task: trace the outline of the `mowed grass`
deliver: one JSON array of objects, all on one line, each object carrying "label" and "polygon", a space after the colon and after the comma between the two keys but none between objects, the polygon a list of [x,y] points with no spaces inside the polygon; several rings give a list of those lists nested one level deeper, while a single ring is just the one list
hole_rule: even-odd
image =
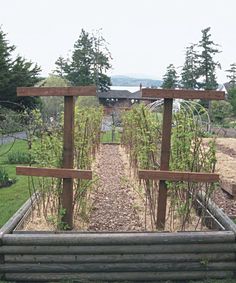
[{"label": "mowed grass", "polygon": [[[15,170],[17,164],[8,164],[7,154],[2,154],[8,151],[13,144],[5,144],[0,146],[0,166],[5,168],[11,179],[16,178],[17,182],[9,187],[4,188],[0,188],[0,226],[1,228],[5,222],[12,216],[29,197],[28,186],[28,176],[16,176],[16,168]],[[13,146],[10,152],[17,151],[27,151],[27,144],[25,141],[17,140]]]},{"label": "mowed grass", "polygon": [[104,143],[110,143],[114,142],[116,143],[120,143],[121,139],[121,135],[119,131],[117,130],[114,131],[113,141],[112,138],[112,130],[108,130],[110,131],[106,131],[101,134],[101,142]]}]

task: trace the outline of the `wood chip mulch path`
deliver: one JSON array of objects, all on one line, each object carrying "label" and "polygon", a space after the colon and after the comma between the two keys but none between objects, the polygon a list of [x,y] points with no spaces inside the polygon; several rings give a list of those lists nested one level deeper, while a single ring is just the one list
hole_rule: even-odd
[{"label": "wood chip mulch path", "polygon": [[103,144],[101,147],[100,152],[95,167],[95,173],[99,176],[100,182],[99,186],[92,195],[93,205],[93,209],[90,216],[90,220],[88,228],[89,231],[110,231],[108,232],[117,231],[143,231],[144,229],[143,225],[140,220],[136,207],[136,197],[134,191],[128,184],[124,182],[124,178],[128,178],[125,172],[124,161],[119,151],[119,145]]}]

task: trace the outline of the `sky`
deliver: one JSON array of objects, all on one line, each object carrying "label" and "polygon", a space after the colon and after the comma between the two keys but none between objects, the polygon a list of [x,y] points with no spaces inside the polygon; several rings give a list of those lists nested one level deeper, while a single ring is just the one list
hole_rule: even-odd
[{"label": "sky", "polygon": [[192,43],[197,43],[201,38],[201,30],[211,26],[212,40],[219,45],[222,52],[215,57],[221,64],[221,70],[217,71],[218,82],[222,83],[227,80],[225,70],[229,68],[230,64],[236,62],[236,38],[235,34],[236,28],[236,0],[230,0],[96,0],[0,0],[0,25],[10,43],[16,45],[16,52],[28,59],[38,63],[42,67],[42,76],[47,76],[55,67],[55,62],[59,56],[67,57],[75,42],[79,37],[82,28],[91,33],[95,30],[102,29],[103,36],[108,43],[108,47],[113,57],[111,70],[108,75],[128,75],[143,76],[158,79],[162,79],[168,65],[173,63],[179,73],[185,58],[185,48]]}]

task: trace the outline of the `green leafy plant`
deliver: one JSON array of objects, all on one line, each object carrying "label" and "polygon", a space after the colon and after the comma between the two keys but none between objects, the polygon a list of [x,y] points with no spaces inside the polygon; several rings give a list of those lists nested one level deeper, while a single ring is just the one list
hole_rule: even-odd
[{"label": "green leafy plant", "polygon": [[[97,150],[98,150],[100,142],[100,131],[103,112],[102,108],[91,108],[86,107],[80,108],[76,107],[75,112],[74,135],[74,142],[75,146],[74,155],[74,168],[83,169],[90,169]],[[44,217],[48,223],[52,224],[56,229],[63,230],[69,228],[61,221],[65,212],[62,206],[62,186],[63,184],[61,179],[51,178],[35,178],[31,180],[31,194],[37,191],[41,197],[41,202],[38,206],[40,210],[42,210]],[[45,130],[42,130],[34,136],[32,145],[31,154],[36,166],[43,167],[54,167],[58,168],[62,167],[63,131],[62,126]],[[90,196],[90,191],[96,181],[96,177],[92,180],[85,180],[75,179],[74,182],[73,205],[73,210],[76,217],[80,216],[81,221],[87,221],[90,208],[89,200]],[[47,129],[43,125],[40,129]]]},{"label": "green leafy plant", "polygon": [[8,162],[10,164],[30,164],[31,162],[31,157],[30,153],[26,152],[18,151],[11,151],[13,152],[9,152],[7,156]]},{"label": "green leafy plant", "polygon": [[8,187],[9,186],[16,182],[16,180],[14,179],[10,179],[8,174],[4,167],[0,167],[0,188],[4,187]]},{"label": "green leafy plant", "polygon": [[[189,104],[188,107],[181,107],[180,111],[176,112],[173,117],[170,166],[170,170],[193,172],[214,172],[216,161],[216,153],[214,140],[204,141],[202,137],[204,132],[199,120],[206,110],[202,107],[199,111],[200,115],[194,115],[194,109]],[[133,106],[131,111],[125,113],[123,117],[123,127],[122,144],[125,148],[130,160],[130,166],[136,174],[139,168],[144,169],[160,169],[160,152],[162,133],[161,134],[162,123],[160,116],[155,113],[150,112],[144,105]],[[198,194],[204,191],[208,200],[213,190],[214,190],[215,184],[187,182],[168,182],[168,198],[169,206],[167,216],[170,231],[177,230],[185,230],[187,224],[192,223],[193,208],[197,198]],[[152,229],[156,230],[157,205],[158,201],[159,187],[158,181],[144,180],[143,183],[146,199],[146,207],[145,216],[149,215]],[[203,224],[200,220],[194,223],[195,229]]]}]

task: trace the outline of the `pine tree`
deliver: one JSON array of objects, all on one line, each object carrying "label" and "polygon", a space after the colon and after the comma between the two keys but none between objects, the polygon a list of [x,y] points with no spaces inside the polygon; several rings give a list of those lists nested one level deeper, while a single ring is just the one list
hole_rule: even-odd
[{"label": "pine tree", "polygon": [[96,84],[101,91],[108,90],[111,84],[110,76],[109,78],[106,73],[111,67],[110,61],[111,57],[106,45],[105,39],[98,34],[90,35],[87,31],[82,30],[78,40],[75,42],[74,47],[71,58],[66,60],[61,57],[60,56],[56,62],[57,68],[57,73],[62,75],[73,85],[85,85]]},{"label": "pine tree", "polygon": [[197,87],[198,71],[198,56],[195,50],[196,44],[193,44],[186,48],[185,58],[185,62],[184,65],[182,69],[181,75],[181,79],[180,84],[181,82],[181,87],[185,89],[194,89]]},{"label": "pine tree", "polygon": [[[10,108],[14,110],[22,110],[23,105],[25,107],[34,108],[40,103],[40,99],[33,97],[16,97],[16,88],[22,86],[32,86],[39,81],[39,77],[38,77],[40,70],[38,66],[18,55],[15,59],[12,54],[15,49],[15,45],[10,45],[6,38],[6,34],[0,29],[0,105]],[[22,106],[19,106],[20,103]]]},{"label": "pine tree", "polygon": [[214,55],[221,52],[217,47],[220,46],[216,44],[211,40],[210,27],[207,28],[203,30],[202,31],[202,38],[200,42],[199,40],[198,47],[202,50],[200,54],[198,55],[199,61],[198,75],[202,82],[198,82],[199,88],[206,90],[212,90],[217,89],[218,85],[216,78],[216,68],[220,68],[220,64],[214,60]]},{"label": "pine tree", "polygon": [[64,78],[65,76],[65,72],[67,65],[67,63],[65,59],[61,56],[60,56],[55,63],[56,67],[56,69],[52,72],[54,73],[61,78]]},{"label": "pine tree", "polygon": [[[10,75],[12,63],[11,53],[15,50],[15,46],[13,45],[9,45],[9,44],[6,38],[6,34],[0,29],[0,96],[5,91],[10,79]],[[1,98],[0,98],[1,100],[3,99]]]},{"label": "pine tree", "polygon": [[229,75],[227,75],[227,77],[229,80],[229,84],[231,88],[235,88],[236,86],[236,63],[232,63],[231,65],[230,63],[230,69],[229,69],[225,71],[229,73]]},{"label": "pine tree", "polygon": [[163,78],[163,82],[161,87],[165,89],[173,89],[177,87],[178,80],[177,73],[173,64],[170,64],[167,68],[166,72]]}]

